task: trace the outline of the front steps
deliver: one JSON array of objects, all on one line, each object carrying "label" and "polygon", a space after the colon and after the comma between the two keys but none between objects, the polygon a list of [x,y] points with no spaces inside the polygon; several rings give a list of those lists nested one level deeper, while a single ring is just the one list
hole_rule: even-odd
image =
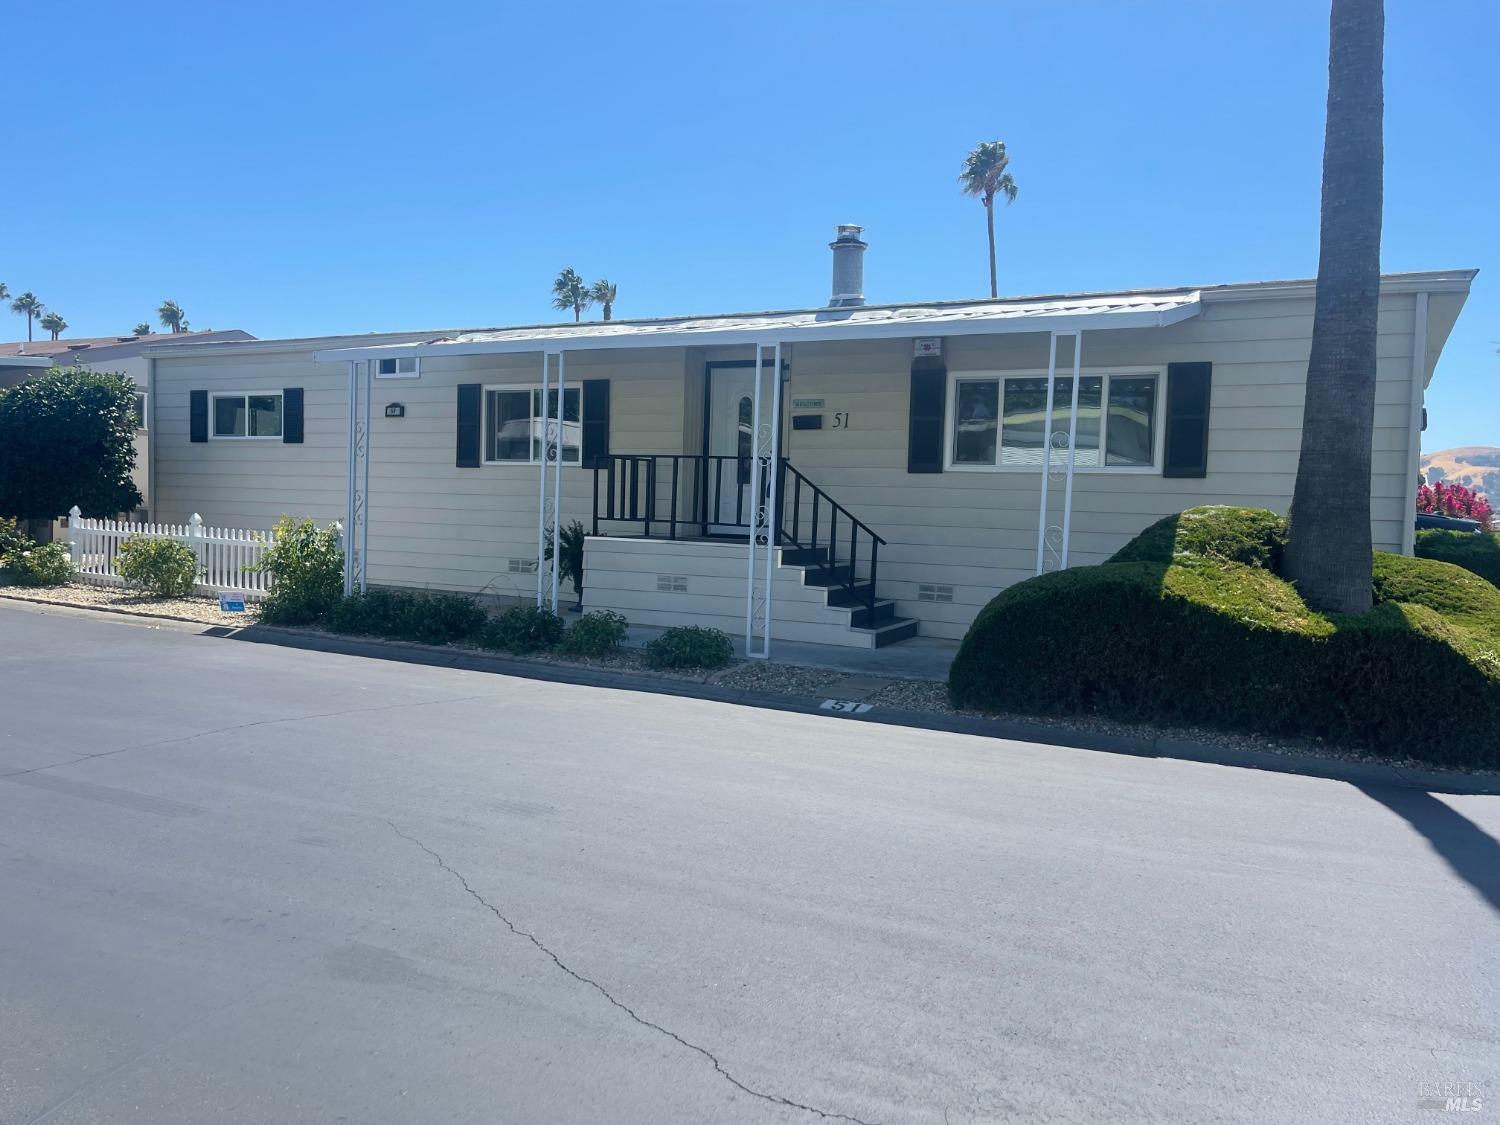
[{"label": "front steps", "polygon": [[[619,536],[589,536],[585,542],[584,608],[610,609],[624,614],[632,623],[651,626],[706,625],[742,638],[745,629],[747,548],[744,540],[686,539],[669,540]],[[783,547],[776,548],[772,595],[773,639],[873,649],[918,635],[918,621],[897,616],[895,601],[876,599],[873,609],[866,603],[869,587],[863,583],[852,591],[842,585],[848,568],[829,568],[826,551]]]},{"label": "front steps", "polygon": [[825,589],[826,605],[829,609],[848,611],[847,627],[855,635],[868,638],[868,644],[857,647],[879,648],[916,636],[919,624],[916,619],[898,617],[895,612],[896,604],[893,600],[876,597],[872,607],[869,603],[871,588],[867,582],[850,587],[843,584],[849,577],[849,566],[828,566],[828,551],[823,548],[779,548],[777,568],[802,570],[802,586]]}]

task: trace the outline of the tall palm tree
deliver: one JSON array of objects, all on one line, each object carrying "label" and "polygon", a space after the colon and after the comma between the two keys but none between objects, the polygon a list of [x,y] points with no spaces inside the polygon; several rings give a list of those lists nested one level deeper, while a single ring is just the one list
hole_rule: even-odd
[{"label": "tall palm tree", "polygon": [[1311,607],[1331,612],[1362,613],[1372,608],[1371,466],[1376,383],[1376,343],[1383,194],[1383,0],[1331,0],[1330,53],[1321,203],[1320,252],[1299,462],[1289,518],[1289,537],[1284,559],[1285,572]]},{"label": "tall palm tree", "polygon": [[612,318],[612,308],[617,298],[617,285],[604,279],[600,279],[594,283],[590,290],[590,296],[592,301],[602,306],[603,320],[609,322]]},{"label": "tall palm tree", "polygon": [[52,341],[56,341],[68,325],[64,318],[55,311],[49,311],[40,318],[39,324],[42,329],[50,332]]},{"label": "tall palm tree", "polygon": [[990,289],[992,298],[998,296],[997,285],[994,222],[994,202],[997,195],[1005,196],[1007,204],[1013,203],[1018,193],[1017,185],[1008,170],[1009,159],[1004,141],[980,142],[967,154],[962,171],[958,179],[963,194],[978,197],[983,204],[986,212],[989,254]]},{"label": "tall palm tree", "polygon": [[562,310],[571,309],[575,315],[575,322],[580,321],[582,311],[590,306],[593,300],[589,288],[578,273],[570,267],[562,270],[552,285],[553,307]]},{"label": "tall palm tree", "polygon": [[153,333],[152,326],[146,322],[140,322],[134,327],[133,334],[139,336],[149,335]]},{"label": "tall palm tree", "polygon": [[27,319],[27,335],[28,343],[32,341],[32,329],[33,319],[40,316],[46,307],[32,292],[27,291],[15,298],[11,305],[11,309],[14,313],[25,315]]},{"label": "tall palm tree", "polygon": [[7,286],[4,282],[0,282],[0,301],[6,300],[11,296]]},{"label": "tall palm tree", "polygon": [[184,309],[176,302],[171,300],[165,300],[158,309],[158,315],[162,326],[168,328],[170,332],[175,334],[186,331],[187,325]]}]

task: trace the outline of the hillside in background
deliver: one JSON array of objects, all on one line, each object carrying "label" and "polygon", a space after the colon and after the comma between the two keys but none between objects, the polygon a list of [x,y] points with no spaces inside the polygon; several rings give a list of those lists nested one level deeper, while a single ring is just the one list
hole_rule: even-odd
[{"label": "hillside in background", "polygon": [[1500,447],[1488,446],[1472,446],[1445,450],[1423,455],[1420,464],[1428,483],[1444,482],[1449,484],[1456,483],[1482,493],[1500,508]]}]

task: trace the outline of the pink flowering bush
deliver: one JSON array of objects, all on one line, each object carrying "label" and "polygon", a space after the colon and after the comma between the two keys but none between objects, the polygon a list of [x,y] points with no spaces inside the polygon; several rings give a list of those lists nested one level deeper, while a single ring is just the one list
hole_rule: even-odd
[{"label": "pink flowering bush", "polygon": [[1419,486],[1416,506],[1418,513],[1433,514],[1478,520],[1482,528],[1489,529],[1493,527],[1494,514],[1491,504],[1484,495],[1457,484],[1449,484],[1440,481],[1431,485],[1423,484]]}]

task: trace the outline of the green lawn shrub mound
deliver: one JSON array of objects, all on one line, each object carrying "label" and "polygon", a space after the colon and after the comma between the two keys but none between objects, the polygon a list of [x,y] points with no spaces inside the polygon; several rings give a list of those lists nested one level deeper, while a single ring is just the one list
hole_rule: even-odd
[{"label": "green lawn shrub mound", "polygon": [[1472,533],[1430,529],[1416,532],[1415,553],[1418,557],[1440,560],[1460,566],[1480,576],[1500,588],[1500,533]]},{"label": "green lawn shrub mound", "polygon": [[1151,526],[1104,565],[1052,573],[1014,585],[988,603],[967,634],[950,673],[950,693],[957,706],[1035,714],[1101,714],[1120,719],[1318,737],[1441,764],[1500,766],[1500,590],[1458,566],[1432,560],[1376,553],[1373,611],[1355,618],[1320,614],[1306,607],[1293,585],[1276,574],[1285,524],[1270,512],[1225,508],[1192,509]]}]

